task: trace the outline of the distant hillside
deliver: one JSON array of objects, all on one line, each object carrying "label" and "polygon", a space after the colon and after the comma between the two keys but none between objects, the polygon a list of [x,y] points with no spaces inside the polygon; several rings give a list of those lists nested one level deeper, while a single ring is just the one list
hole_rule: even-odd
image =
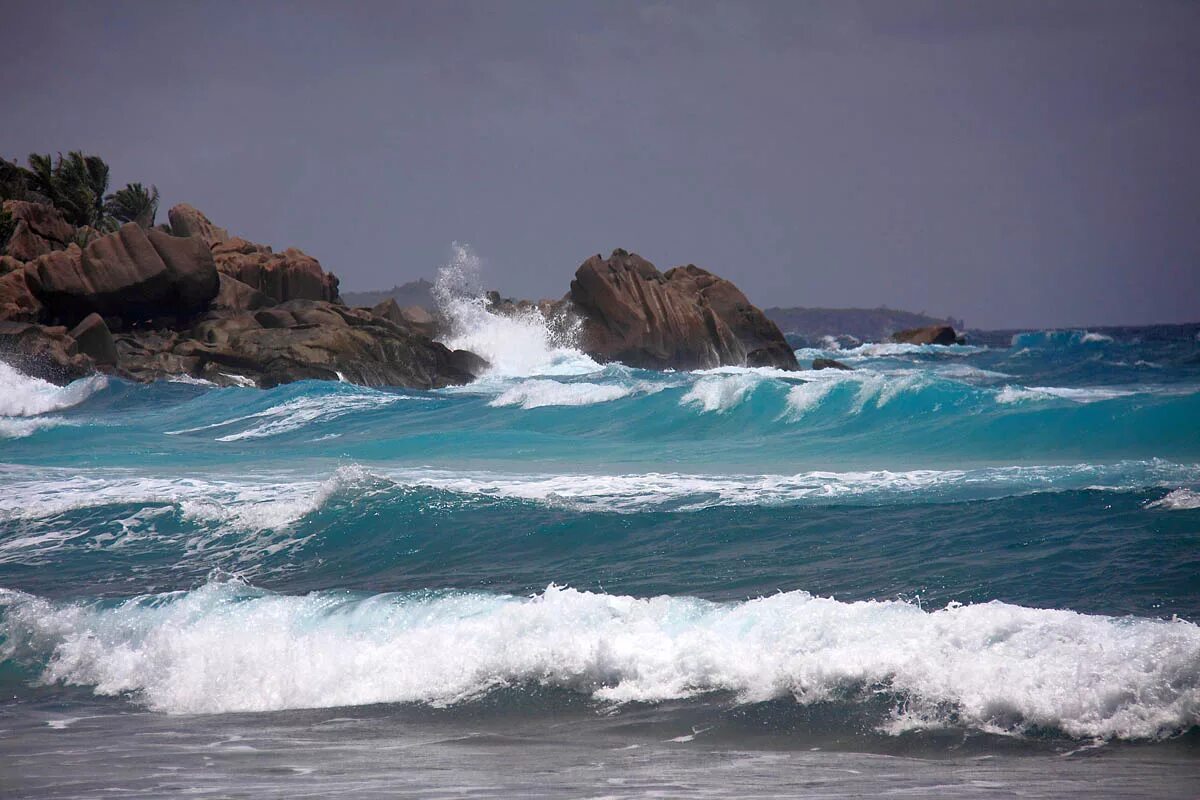
[{"label": "distant hillside", "polygon": [[872,309],[851,308],[843,309],[794,307],[790,308],[773,307],[764,309],[766,316],[777,324],[783,333],[790,337],[816,341],[826,336],[850,336],[863,341],[883,341],[896,331],[938,324],[949,324],[962,331],[964,322],[951,317],[941,318],[928,315],[883,307]]},{"label": "distant hillside", "polygon": [[394,298],[399,307],[418,306],[433,312],[437,308],[432,293],[433,284],[425,278],[395,286],[391,289],[356,292],[343,291],[339,294],[346,305],[353,307],[372,307],[389,298]]}]

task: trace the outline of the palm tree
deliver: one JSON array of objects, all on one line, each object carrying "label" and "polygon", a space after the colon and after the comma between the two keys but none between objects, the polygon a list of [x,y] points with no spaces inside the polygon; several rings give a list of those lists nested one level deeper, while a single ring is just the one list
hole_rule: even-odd
[{"label": "palm tree", "polygon": [[135,222],[143,228],[153,227],[159,202],[159,192],[153,184],[148,191],[139,183],[131,183],[106,198],[105,211],[119,223]]},{"label": "palm tree", "polygon": [[80,151],[70,151],[65,158],[60,152],[56,161],[52,163],[50,155],[30,154],[29,159],[28,181],[32,190],[43,195],[62,212],[67,221],[77,227],[89,226],[101,230],[114,230],[117,223],[105,208],[105,195],[109,179],[109,167],[100,157],[85,154]]}]

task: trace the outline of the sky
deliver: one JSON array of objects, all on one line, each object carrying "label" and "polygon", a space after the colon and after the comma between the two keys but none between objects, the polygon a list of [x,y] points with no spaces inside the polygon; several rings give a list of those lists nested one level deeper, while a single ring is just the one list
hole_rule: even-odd
[{"label": "sky", "polygon": [[343,290],[381,288],[435,274],[456,241],[469,243],[485,263],[484,283],[514,297],[561,297],[582,260],[619,247],[640,253],[663,269],[692,262],[735,281],[758,306],[886,306],[964,318],[969,326],[988,328],[1200,321],[1200,3],[1189,0],[1088,0],[753,2],[453,2],[32,2],[0,0],[5,31],[0,156],[23,161],[28,153],[82,149],[105,157],[116,185],[135,180],[159,187],[163,209],[187,201],[233,232],[278,247],[299,246],[341,277]]}]

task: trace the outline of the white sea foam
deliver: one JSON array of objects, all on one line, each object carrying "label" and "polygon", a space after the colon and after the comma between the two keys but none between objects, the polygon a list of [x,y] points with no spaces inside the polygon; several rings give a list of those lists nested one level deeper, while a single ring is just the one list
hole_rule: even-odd
[{"label": "white sea foam", "polygon": [[1147,508],[1170,510],[1189,510],[1200,509],[1200,492],[1184,488],[1173,490],[1162,498],[1147,504]]},{"label": "white sea foam", "polygon": [[765,379],[754,371],[745,371],[722,375],[715,375],[701,378],[680,398],[680,406],[697,405],[704,412],[724,413],[741,404]]},{"label": "white sea foam", "polygon": [[18,439],[30,436],[40,431],[77,424],[75,422],[61,417],[51,416],[37,416],[33,417],[0,417],[0,439]]},{"label": "white sea foam", "polygon": [[440,269],[433,292],[450,332],[442,339],[448,348],[469,350],[485,358],[491,365],[489,374],[509,376],[560,375],[584,374],[598,371],[603,367],[577,349],[578,321],[567,318],[548,320],[536,308],[511,316],[493,313],[490,309],[481,287],[479,258],[467,245],[454,243],[451,262]]},{"label": "white sea foam", "polygon": [[631,385],[585,383],[568,383],[547,379],[532,379],[523,381],[506,389],[488,404],[494,407],[518,406],[524,409],[531,409],[552,406],[581,406],[609,402],[636,394],[652,393],[666,387],[645,382],[638,382]]},{"label": "white sea foam", "polygon": [[296,430],[316,422],[328,422],[358,411],[369,410],[390,405],[398,401],[413,399],[409,396],[365,390],[359,393],[311,395],[302,396],[261,411],[201,426],[165,432],[169,435],[188,434],[225,427],[252,420],[254,424],[244,430],[217,437],[217,441],[227,442],[274,436]]},{"label": "white sea foam", "polygon": [[26,375],[5,362],[0,361],[0,417],[30,417],[75,406],[107,385],[107,379],[97,375],[77,380],[66,386],[58,386],[43,380]]},{"label": "white sea foam", "polygon": [[6,655],[36,653],[46,681],[88,686],[105,695],[131,694],[154,710],[184,713],[211,713],[405,702],[443,705],[469,701],[499,687],[532,683],[576,691],[610,703],[667,701],[714,691],[731,692],[743,703],[792,696],[800,703],[860,701],[880,692],[897,698],[896,717],[882,729],[949,723],[1016,733],[1029,726],[1058,728],[1075,737],[1150,738],[1172,734],[1200,722],[1200,628],[1189,622],[1095,616],[995,602],[927,611],[905,602],[841,602],[794,591],[742,602],[715,603],[688,597],[637,598],[590,593],[553,586],[530,598],[464,593],[348,597],[345,593],[284,596],[251,591],[237,584],[212,583],[190,593],[131,600],[116,607],[64,605],[0,589]]},{"label": "white sea foam", "polygon": [[796,421],[812,410],[817,408],[838,382],[830,380],[820,380],[807,382],[793,387],[789,390],[787,398],[787,408],[782,416],[785,420]]},{"label": "white sea foam", "polygon": [[[676,473],[586,474],[505,474],[413,468],[388,469],[344,464],[325,477],[280,473],[214,478],[201,474],[168,478],[115,470],[36,470],[28,467],[0,469],[0,520],[48,520],[70,511],[120,504],[177,508],[185,519],[243,530],[281,530],[322,506],[339,491],[357,495],[394,490],[399,487],[443,490],[461,494],[536,502],[579,509],[631,513],[649,510],[691,511],[720,506],[782,506],[798,504],[895,502],[911,496],[926,501],[987,498],[1098,487],[1121,491],[1152,487],[1175,488],[1200,481],[1200,465],[1140,460],[1107,465],[1015,466],[965,470],[851,471],[843,472],[813,471],[794,474],[718,475]],[[19,537],[0,543],[0,551],[16,551],[39,544]],[[74,535],[55,526],[54,542]]]},{"label": "white sea foam", "polygon": [[997,403],[1010,404],[1032,401],[1042,401],[1054,399],[1064,399],[1079,403],[1089,403],[1129,396],[1136,394],[1133,390],[1104,387],[1075,388],[1063,387],[1024,387],[1007,385],[994,396]]}]

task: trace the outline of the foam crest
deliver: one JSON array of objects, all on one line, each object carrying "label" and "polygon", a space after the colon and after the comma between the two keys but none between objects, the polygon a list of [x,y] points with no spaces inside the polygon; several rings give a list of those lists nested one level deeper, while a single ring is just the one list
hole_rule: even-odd
[{"label": "foam crest", "polygon": [[130,694],[154,710],[183,713],[217,713],[403,702],[443,705],[470,701],[500,687],[533,684],[563,688],[611,703],[668,701],[716,691],[733,693],[740,704],[791,696],[799,703],[868,701],[881,693],[896,699],[894,718],[880,721],[884,730],[950,725],[1018,733],[1030,728],[1053,728],[1075,737],[1154,738],[1174,734],[1200,722],[1200,628],[1189,622],[1082,615],[1071,611],[1026,608],[997,602],[927,611],[905,602],[841,602],[796,591],[743,602],[716,603],[688,597],[639,598],[591,593],[553,586],[529,598],[457,592],[353,596],[338,592],[283,597],[232,583],[211,583],[193,592],[135,598],[118,605],[57,604],[11,591],[1,595],[5,658],[40,664],[45,682],[90,686],[103,695]]},{"label": "foam crest", "polygon": [[1004,404],[1012,404],[1033,401],[1044,401],[1056,399],[1064,399],[1079,403],[1088,403],[1097,402],[1135,395],[1136,391],[1105,387],[1072,388],[1068,387],[1040,387],[1036,386],[1026,387],[1007,385],[996,394],[995,401]]},{"label": "foam crest", "polygon": [[102,376],[96,375],[77,380],[66,386],[60,386],[24,374],[7,363],[0,361],[0,417],[30,417],[75,406],[87,399],[91,395],[107,386],[107,379]]},{"label": "foam crest", "polygon": [[454,243],[452,261],[440,269],[433,291],[449,331],[442,340],[450,349],[465,349],[480,355],[491,364],[490,374],[512,376],[584,374],[600,370],[601,366],[577,349],[578,321],[566,318],[548,320],[536,307],[510,316],[492,312],[482,290],[480,277],[481,261],[468,245]]},{"label": "foam crest", "polygon": [[579,383],[563,383],[558,381],[543,379],[535,379],[523,381],[507,389],[488,403],[493,407],[518,406],[524,409],[531,409],[552,406],[582,406],[614,401],[629,396],[639,389],[635,386],[625,386],[613,384]]},{"label": "foam crest", "polygon": [[792,421],[798,420],[810,411],[818,407],[838,382],[833,380],[821,380],[808,382],[792,387],[787,396],[787,407],[782,418]]},{"label": "foam crest", "polygon": [[1147,504],[1147,508],[1167,510],[1191,510],[1200,509],[1200,492],[1184,488],[1180,488],[1168,493],[1165,497]]},{"label": "foam crest", "polygon": [[1112,337],[1104,334],[1078,329],[1051,329],[1039,331],[1015,334],[1012,338],[1011,345],[1012,349],[1023,348],[1074,347],[1085,345],[1102,345],[1114,342]]},{"label": "foam crest", "polygon": [[741,404],[765,379],[751,369],[744,372],[734,372],[730,374],[701,377],[680,399],[680,406],[696,405],[705,413],[724,413]]},{"label": "foam crest", "polygon": [[272,406],[265,410],[206,425],[167,432],[168,436],[187,434],[225,427],[249,421],[255,422],[245,430],[216,437],[217,441],[227,442],[275,436],[303,428],[315,422],[329,422],[356,412],[388,406],[398,401],[412,399],[408,396],[379,392],[357,393],[309,394]]}]

